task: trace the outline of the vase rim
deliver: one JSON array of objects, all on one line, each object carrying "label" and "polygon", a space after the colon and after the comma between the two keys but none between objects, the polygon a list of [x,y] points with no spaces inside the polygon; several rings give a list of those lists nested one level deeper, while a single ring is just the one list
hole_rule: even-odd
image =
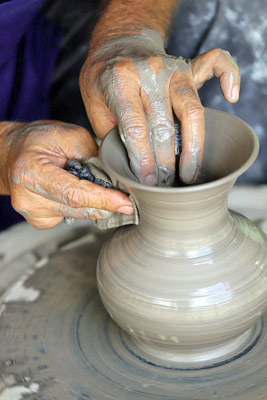
[{"label": "vase rim", "polygon": [[234,181],[247,170],[254,162],[258,156],[259,148],[259,141],[257,136],[253,129],[244,121],[240,118],[224,111],[212,108],[205,107],[205,113],[222,114],[227,115],[228,118],[238,120],[240,124],[247,128],[253,141],[253,149],[246,162],[230,174],[212,181],[189,186],[178,187],[154,186],[145,185],[133,179],[123,176],[114,170],[109,163],[107,163],[103,154],[103,150],[110,135],[114,131],[119,134],[116,126],[109,131],[101,143],[99,151],[99,155],[104,169],[120,182],[133,188],[143,190],[149,192],[166,193],[166,191],[173,193],[186,193],[201,191],[207,189],[211,189]]}]

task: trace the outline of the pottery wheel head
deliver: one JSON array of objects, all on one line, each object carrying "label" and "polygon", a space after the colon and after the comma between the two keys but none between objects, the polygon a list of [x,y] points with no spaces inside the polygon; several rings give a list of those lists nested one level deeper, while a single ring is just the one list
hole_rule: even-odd
[{"label": "pottery wheel head", "polygon": [[[3,295],[1,305],[0,330],[1,365],[0,370],[0,399],[61,400],[109,400],[113,399],[134,400],[205,400],[209,399],[224,400],[266,400],[267,386],[267,344],[266,315],[260,325],[260,336],[251,348],[231,360],[218,365],[189,370],[182,370],[178,368],[168,368],[144,359],[133,349],[122,331],[110,318],[102,305],[96,288],[95,269],[100,247],[105,239],[105,235],[91,235],[80,241],[80,245],[75,244],[55,253],[47,262],[38,262],[14,284],[21,287],[20,298],[12,298],[12,285]],[[16,268],[18,260],[12,264]]]}]

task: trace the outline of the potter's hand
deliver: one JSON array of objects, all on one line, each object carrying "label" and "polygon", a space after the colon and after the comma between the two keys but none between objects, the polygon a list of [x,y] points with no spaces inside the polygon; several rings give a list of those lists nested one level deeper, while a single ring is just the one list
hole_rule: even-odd
[{"label": "potter's hand", "polygon": [[45,229],[53,227],[62,221],[64,217],[97,219],[104,215],[103,210],[118,212],[133,213],[132,205],[127,195],[119,191],[102,187],[94,183],[79,179],[63,169],[68,158],[81,159],[97,155],[98,147],[88,132],[80,127],[55,121],[39,121],[34,123],[20,124],[9,124],[4,122],[0,124],[0,143],[5,152],[1,154],[0,161],[1,165],[0,188],[0,194],[10,194],[13,207],[21,214],[34,226],[40,229]]},{"label": "potter's hand", "polygon": [[170,185],[174,179],[175,163],[175,143],[172,108],[181,122],[182,128],[182,143],[183,147],[180,162],[180,179],[186,183],[193,183],[196,179],[200,170],[203,155],[204,135],[204,110],[199,98],[197,90],[203,85],[205,81],[215,76],[220,78],[220,84],[222,92],[226,100],[233,103],[237,101],[239,96],[240,77],[238,67],[228,52],[220,49],[213,49],[200,55],[192,60],[186,60],[167,55],[164,50],[163,41],[160,35],[155,31],[144,31],[140,34],[118,37],[102,44],[90,53],[81,73],[80,81],[81,91],[90,121],[96,134],[101,138],[113,127],[118,124],[119,130],[128,152],[132,170],[142,183],[153,185]]}]

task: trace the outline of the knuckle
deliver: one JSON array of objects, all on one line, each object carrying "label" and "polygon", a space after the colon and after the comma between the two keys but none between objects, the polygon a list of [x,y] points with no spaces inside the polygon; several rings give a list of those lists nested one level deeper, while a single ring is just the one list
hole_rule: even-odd
[{"label": "knuckle", "polygon": [[175,129],[173,125],[167,122],[164,124],[157,124],[157,128],[154,130],[153,135],[154,139],[158,142],[162,143],[171,141],[175,133]]},{"label": "knuckle", "polygon": [[100,212],[99,209],[104,210],[108,210],[110,207],[110,199],[106,196],[102,196],[98,204],[97,205],[98,213]]},{"label": "knuckle", "polygon": [[218,48],[213,48],[215,49],[211,49],[210,51],[215,60],[217,60],[221,59],[226,58],[230,60],[233,60],[231,55],[229,51],[224,49]]},{"label": "knuckle", "polygon": [[231,54],[228,50],[222,49],[220,49],[222,54],[227,57],[233,58],[231,56]]},{"label": "knuckle", "polygon": [[182,83],[176,86],[176,85],[174,86],[175,94],[182,98],[186,98],[190,96],[194,98],[195,97],[195,93],[192,88],[191,88],[187,82],[183,83]]},{"label": "knuckle", "polygon": [[101,85],[102,84],[103,85],[110,80],[110,81],[114,81],[119,80],[119,77],[126,75],[124,74],[128,75],[129,68],[131,63],[129,59],[125,58],[119,58],[121,59],[116,59],[109,62],[102,70],[99,75]]},{"label": "knuckle", "polygon": [[149,59],[150,63],[153,65],[161,65],[162,63],[162,56],[160,55],[155,54],[155,55],[150,56]]},{"label": "knuckle", "polygon": [[212,55],[216,58],[218,58],[222,56],[223,54],[223,50],[220,48],[214,48],[210,50],[211,55]]},{"label": "knuckle", "polygon": [[128,71],[129,67],[131,64],[131,60],[128,58],[122,58],[114,62],[113,67],[113,71],[115,70],[119,73],[126,73],[124,72]]},{"label": "knuckle", "polygon": [[204,109],[203,105],[195,100],[191,100],[193,101],[188,101],[188,102],[184,104],[183,111],[183,115],[193,119],[200,119],[204,118],[205,109]]},{"label": "knuckle", "polygon": [[82,208],[85,206],[86,198],[84,191],[78,188],[70,187],[63,189],[63,203],[67,205],[74,208]]},{"label": "knuckle", "polygon": [[130,142],[137,142],[141,140],[145,137],[147,136],[147,127],[145,123],[144,125],[144,121],[143,121],[131,119],[126,121],[125,120],[124,126],[121,132],[122,136],[127,140]]}]

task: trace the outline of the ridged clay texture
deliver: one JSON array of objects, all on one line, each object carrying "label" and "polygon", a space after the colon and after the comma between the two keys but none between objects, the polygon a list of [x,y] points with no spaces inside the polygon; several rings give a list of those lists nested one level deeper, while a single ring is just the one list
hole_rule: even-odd
[{"label": "ridged clay texture", "polygon": [[129,343],[145,356],[160,358],[163,362],[189,365],[223,359],[246,347],[255,333],[255,324],[267,308],[267,255],[266,238],[261,230],[242,215],[229,211],[227,205],[229,191],[238,177],[252,165],[258,155],[258,141],[256,135],[245,122],[227,113],[212,109],[205,109],[206,129],[204,159],[198,184],[192,186],[167,188],[146,186],[138,183],[130,169],[126,151],[115,127],[103,140],[100,150],[101,160],[106,172],[123,183],[136,199],[140,214],[140,226],[120,227],[104,245],[99,256],[97,274],[98,287],[103,304],[113,319],[130,335]]}]

